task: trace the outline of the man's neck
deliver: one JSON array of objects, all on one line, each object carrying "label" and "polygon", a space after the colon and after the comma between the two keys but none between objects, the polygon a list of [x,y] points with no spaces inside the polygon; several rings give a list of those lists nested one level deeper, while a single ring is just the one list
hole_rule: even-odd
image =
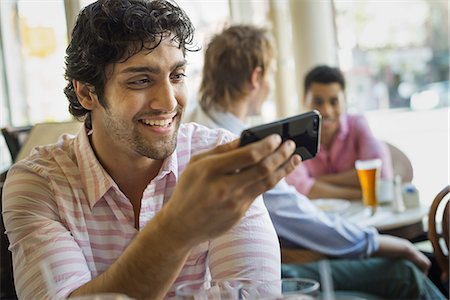
[{"label": "man's neck", "polygon": [[234,100],[231,106],[227,108],[225,108],[225,111],[229,112],[235,116],[243,122],[247,120],[249,108],[249,106],[248,108],[249,102],[244,99],[240,99],[238,100]]},{"label": "man's neck", "polygon": [[96,145],[103,145],[100,143],[95,143],[96,137],[95,132],[90,137],[91,145],[100,163],[125,195],[131,200],[140,200],[143,192],[152,179],[154,179],[162,166],[163,160],[154,160],[141,156],[136,153],[136,157],[130,157],[118,151],[113,152],[111,149],[104,149],[100,146]]}]

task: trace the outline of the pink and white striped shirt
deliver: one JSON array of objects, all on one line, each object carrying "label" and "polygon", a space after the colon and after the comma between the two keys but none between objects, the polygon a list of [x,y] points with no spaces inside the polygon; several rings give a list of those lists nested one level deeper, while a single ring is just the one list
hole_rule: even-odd
[{"label": "pink and white striped shirt", "polygon": [[[82,130],[75,138],[65,136],[56,144],[36,148],[28,158],[17,163],[10,169],[3,191],[3,218],[10,243],[10,249],[13,255],[14,274],[17,293],[20,299],[63,298],[77,288],[105,271],[121,254],[138,232],[134,226],[134,215],[132,205],[98,161],[90,145],[86,130]],[[277,237],[261,197],[258,197],[239,224],[222,236],[196,246],[191,253],[174,284],[166,296],[170,298],[174,296],[174,287],[180,283],[197,279],[243,277],[258,280],[274,280],[280,278],[280,257]],[[232,139],[233,135],[223,130],[211,130],[197,124],[189,123],[180,126],[176,151],[165,160],[158,174],[149,184],[144,192],[139,219],[141,229],[153,217],[170,198],[180,175],[193,155]],[[54,289],[48,290],[41,268],[42,263],[49,268],[54,282]]]}]

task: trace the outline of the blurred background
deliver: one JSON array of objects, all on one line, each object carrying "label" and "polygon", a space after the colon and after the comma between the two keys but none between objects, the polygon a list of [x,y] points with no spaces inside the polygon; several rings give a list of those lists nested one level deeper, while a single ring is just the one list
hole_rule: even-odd
[{"label": "blurred background", "polygon": [[[264,106],[262,118],[253,122],[269,121],[301,112],[302,85],[304,73],[317,64],[328,64],[341,67],[347,79],[347,104],[349,112],[365,113],[376,136],[395,145],[408,155],[414,167],[414,182],[421,193],[421,201],[431,203],[433,196],[446,184],[450,182],[449,161],[449,0],[348,1],[326,0],[178,0],[178,4],[188,13],[196,28],[196,43],[205,45],[212,34],[233,23],[250,23],[267,26],[272,30],[278,48],[277,71],[274,93]],[[0,8],[0,126],[22,126],[45,122],[71,120],[63,90],[65,83],[63,76],[65,50],[74,20],[80,9],[93,1],[86,0],[1,0]],[[203,51],[188,55],[189,108],[194,105],[201,76]],[[2,172],[10,166],[11,160],[4,139],[0,139],[0,167]]]}]

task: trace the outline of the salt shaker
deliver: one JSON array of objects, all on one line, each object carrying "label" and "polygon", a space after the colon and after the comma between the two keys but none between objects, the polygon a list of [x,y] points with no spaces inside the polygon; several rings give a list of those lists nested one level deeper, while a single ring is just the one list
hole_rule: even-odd
[{"label": "salt shaker", "polygon": [[403,197],[404,203],[406,208],[415,208],[420,206],[419,193],[417,189],[412,183],[409,183],[404,185],[403,190]]},{"label": "salt shaker", "polygon": [[395,212],[399,213],[405,211],[405,205],[403,200],[402,185],[401,175],[396,175],[394,181],[394,198],[392,202],[392,210]]}]

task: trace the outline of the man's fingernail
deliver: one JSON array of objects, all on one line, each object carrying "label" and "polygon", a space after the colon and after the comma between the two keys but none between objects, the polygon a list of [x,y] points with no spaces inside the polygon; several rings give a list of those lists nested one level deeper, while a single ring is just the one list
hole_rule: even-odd
[{"label": "man's fingernail", "polygon": [[292,161],[295,166],[299,165],[302,160],[300,156],[297,154],[296,154],[292,157]]},{"label": "man's fingernail", "polygon": [[289,148],[291,148],[293,151],[296,147],[296,145],[294,141],[290,140],[287,141]]},{"label": "man's fingernail", "polygon": [[281,142],[281,136],[277,134],[274,134],[272,137],[273,141],[277,143],[278,144],[282,143]]}]

